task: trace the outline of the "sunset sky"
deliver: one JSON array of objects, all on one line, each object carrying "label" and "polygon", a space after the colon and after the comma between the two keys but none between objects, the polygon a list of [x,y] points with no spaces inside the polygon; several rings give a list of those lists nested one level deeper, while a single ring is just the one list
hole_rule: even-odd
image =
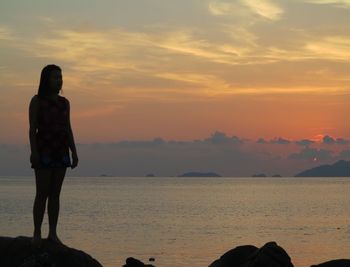
[{"label": "sunset sky", "polygon": [[[302,153],[304,149],[314,149],[320,154],[324,145],[333,153],[348,155],[350,132],[350,0],[344,0],[225,0],[121,0],[27,1],[11,0],[0,3],[0,145],[24,145],[29,143],[28,132],[28,107],[30,99],[37,91],[41,69],[47,64],[54,63],[63,67],[63,95],[71,101],[71,116],[76,142],[82,144],[133,142],[158,138],[167,142],[193,142],[224,134],[224,139],[236,136],[246,144],[244,151],[275,153],[274,140],[285,139],[296,146],[276,153],[292,161],[291,153]],[[303,147],[296,143],[303,139],[316,142]],[[271,148],[266,150],[259,148],[265,140]],[[334,141],[329,143],[326,135]]]}]

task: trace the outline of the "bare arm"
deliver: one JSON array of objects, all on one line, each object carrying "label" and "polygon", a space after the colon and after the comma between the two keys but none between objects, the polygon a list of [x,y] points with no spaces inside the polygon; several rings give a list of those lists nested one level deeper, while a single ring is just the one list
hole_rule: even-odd
[{"label": "bare arm", "polygon": [[67,99],[68,115],[68,143],[69,147],[72,152],[72,160],[73,160],[72,164],[72,168],[74,168],[76,167],[78,163],[78,159],[77,152],[75,144],[74,137],[70,121],[70,104],[68,100]]},{"label": "bare arm", "polygon": [[38,104],[39,104],[37,96],[34,96],[31,101],[30,103],[29,110],[29,136],[31,151],[32,154],[36,154],[37,156],[38,152],[36,139],[36,135],[38,124],[37,118],[38,116]]}]

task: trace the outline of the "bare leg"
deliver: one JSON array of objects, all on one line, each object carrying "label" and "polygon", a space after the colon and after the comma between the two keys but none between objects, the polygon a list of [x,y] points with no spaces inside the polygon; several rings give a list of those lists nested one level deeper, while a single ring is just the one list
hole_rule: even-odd
[{"label": "bare leg", "polygon": [[48,198],[48,210],[49,226],[49,230],[48,239],[49,239],[57,243],[62,243],[59,239],[56,231],[59,213],[60,199],[60,195],[62,184],[65,176],[66,170],[66,168],[55,168],[57,169],[53,169],[53,171],[50,190]]},{"label": "bare leg", "polygon": [[45,211],[46,204],[46,200],[49,194],[50,187],[51,173],[51,169],[35,169],[36,183],[36,194],[33,209],[34,228],[33,241],[34,244],[40,246],[41,242],[41,227]]}]

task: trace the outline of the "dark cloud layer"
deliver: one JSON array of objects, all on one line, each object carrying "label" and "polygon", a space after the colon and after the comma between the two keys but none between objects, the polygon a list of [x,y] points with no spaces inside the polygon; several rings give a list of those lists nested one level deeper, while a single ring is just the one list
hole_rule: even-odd
[{"label": "dark cloud layer", "polygon": [[307,147],[305,148],[299,152],[290,154],[288,158],[294,160],[328,160],[332,158],[332,151],[323,149],[309,148]]},{"label": "dark cloud layer", "polygon": [[306,139],[304,139],[294,142],[298,145],[303,146],[308,146],[316,142],[314,142],[314,141]]},{"label": "dark cloud layer", "polygon": [[350,143],[350,141],[342,138],[334,138],[328,135],[326,135],[325,137],[324,135],[323,142],[325,144],[333,144],[346,145]]},{"label": "dark cloud layer", "polygon": [[289,144],[292,142],[288,140],[280,137],[278,138],[276,138],[270,141],[271,144],[279,144],[284,145]]},{"label": "dark cloud layer", "polygon": [[[80,161],[79,168],[67,171],[69,176],[98,176],[102,174],[117,176],[143,176],[149,173],[153,173],[158,176],[175,176],[189,171],[216,172],[225,176],[250,176],[255,173],[280,174],[284,176],[292,175],[310,166],[314,166],[315,162],[324,163],[331,161],[350,158],[350,147],[344,146],[343,152],[337,152],[339,139],[333,138],[334,142],[327,144],[327,149],[322,148],[323,143],[315,142],[305,139],[294,142],[281,137],[268,141],[261,138],[255,141],[240,137],[228,135],[218,130],[206,138],[190,141],[166,140],[159,137],[151,140],[126,140],[110,143],[77,144]],[[30,148],[29,144],[21,145],[0,144],[0,175],[33,175],[33,171],[30,167],[29,159],[30,155]],[[301,169],[296,170],[296,166]]]},{"label": "dark cloud layer", "polygon": [[286,145],[291,143],[292,142],[288,140],[280,137],[279,138],[275,138],[269,141],[264,140],[266,139],[260,138],[256,141],[256,143],[261,144],[273,144]]},{"label": "dark cloud layer", "polygon": [[343,159],[349,159],[350,157],[350,150],[343,150],[339,155],[340,158]]}]

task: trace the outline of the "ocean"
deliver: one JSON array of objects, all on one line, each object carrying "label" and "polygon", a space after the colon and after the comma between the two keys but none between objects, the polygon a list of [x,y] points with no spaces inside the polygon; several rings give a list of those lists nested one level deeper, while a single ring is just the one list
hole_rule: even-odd
[{"label": "ocean", "polygon": [[[85,251],[95,258],[105,267],[118,267],[124,264],[126,258],[132,256],[147,263],[150,257],[156,258],[153,264],[159,267],[205,267],[227,251],[239,245],[251,244],[259,247],[270,241],[275,241],[287,251],[295,267],[304,267],[337,258],[350,258],[350,178],[190,178],[168,177],[66,177],[61,191],[61,206],[58,227],[58,235],[66,245]],[[0,236],[31,236],[33,231],[32,208],[35,191],[35,177],[0,177]],[[46,213],[42,229],[44,237],[48,229]]]}]

